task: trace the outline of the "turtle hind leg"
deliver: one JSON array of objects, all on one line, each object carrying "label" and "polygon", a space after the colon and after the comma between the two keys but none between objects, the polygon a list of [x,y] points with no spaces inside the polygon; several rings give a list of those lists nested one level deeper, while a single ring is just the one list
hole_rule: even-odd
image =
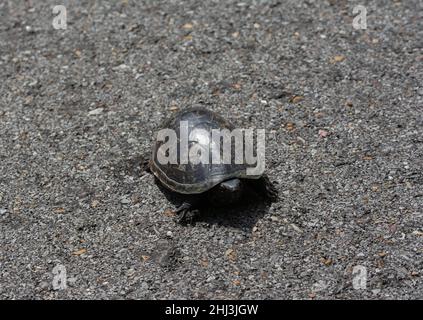
[{"label": "turtle hind leg", "polygon": [[250,184],[255,192],[264,198],[272,202],[276,202],[279,198],[278,191],[270,180],[267,175],[263,175],[263,176],[256,180],[252,180]]},{"label": "turtle hind leg", "polygon": [[144,172],[151,173],[150,164],[150,162],[151,160],[149,155],[143,155],[140,160],[140,167],[142,172]]},{"label": "turtle hind leg", "polygon": [[277,190],[275,186],[270,180],[267,176],[263,176],[265,177],[261,177],[265,180],[264,182],[266,190],[266,197],[273,202],[278,200],[279,198],[278,190]]},{"label": "turtle hind leg", "polygon": [[193,209],[193,205],[191,203],[187,202],[183,202],[183,204],[176,209],[175,212],[177,215],[177,222],[183,224],[187,223],[188,224],[192,223],[195,217],[199,214],[199,210],[197,209]]}]

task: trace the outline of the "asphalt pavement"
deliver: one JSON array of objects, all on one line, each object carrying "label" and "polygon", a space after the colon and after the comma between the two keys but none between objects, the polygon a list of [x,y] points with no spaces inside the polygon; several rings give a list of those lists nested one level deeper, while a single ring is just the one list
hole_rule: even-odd
[{"label": "asphalt pavement", "polygon": [[[0,299],[423,299],[423,89],[422,2],[418,0],[372,1],[320,0],[218,1],[62,1],[66,9],[66,29],[55,29],[53,7],[61,1],[1,1],[0,4]],[[221,114],[239,127],[266,128],[266,172],[280,193],[280,200],[270,205],[256,203],[223,209],[212,209],[191,225],[179,225],[171,215],[175,205],[165,197],[151,175],[141,171],[140,160],[151,148],[153,134],[167,116],[196,104]],[[357,4],[366,8],[367,29],[356,29],[354,8]]]}]

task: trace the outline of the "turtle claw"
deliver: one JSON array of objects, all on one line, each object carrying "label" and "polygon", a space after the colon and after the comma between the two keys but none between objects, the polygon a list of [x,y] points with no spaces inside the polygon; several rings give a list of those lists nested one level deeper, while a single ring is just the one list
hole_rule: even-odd
[{"label": "turtle claw", "polygon": [[197,215],[199,211],[200,210],[185,210],[178,216],[177,221],[178,223],[183,224],[192,224],[192,223]]},{"label": "turtle claw", "polygon": [[177,215],[177,222],[183,224],[188,223],[186,224],[191,224],[196,216],[198,215],[199,211],[198,209],[192,209],[192,205],[190,203],[184,202],[181,206],[176,209],[175,212]]}]

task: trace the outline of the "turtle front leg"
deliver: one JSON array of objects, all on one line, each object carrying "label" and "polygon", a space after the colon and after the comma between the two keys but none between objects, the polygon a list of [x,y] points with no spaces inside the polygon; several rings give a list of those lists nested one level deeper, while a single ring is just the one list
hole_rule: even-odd
[{"label": "turtle front leg", "polygon": [[192,223],[192,222],[197,214],[198,216],[199,210],[197,209],[193,209],[193,205],[192,204],[188,202],[184,202],[181,206],[176,209],[175,212],[178,216],[177,221],[179,223]]}]

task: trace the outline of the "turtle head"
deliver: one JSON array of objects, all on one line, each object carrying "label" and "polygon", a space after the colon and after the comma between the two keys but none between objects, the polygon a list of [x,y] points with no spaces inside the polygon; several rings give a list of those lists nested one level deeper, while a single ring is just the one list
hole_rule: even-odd
[{"label": "turtle head", "polygon": [[241,198],[243,193],[244,187],[242,180],[236,178],[233,179],[227,180],[222,182],[209,191],[208,196],[209,202],[215,206],[224,206],[238,202]]}]

